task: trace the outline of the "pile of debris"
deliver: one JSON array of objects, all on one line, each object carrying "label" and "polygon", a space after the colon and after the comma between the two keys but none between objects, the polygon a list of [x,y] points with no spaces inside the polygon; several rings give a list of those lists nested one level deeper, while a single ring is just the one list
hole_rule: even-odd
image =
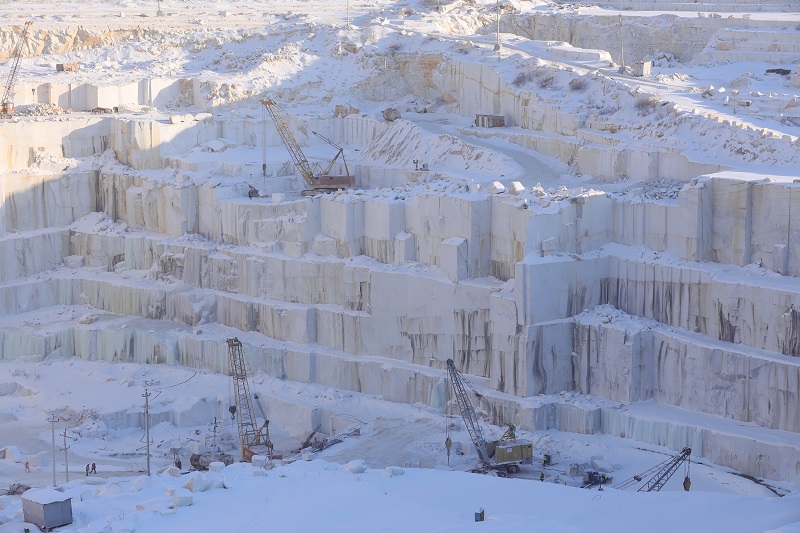
[{"label": "pile of debris", "polygon": [[66,114],[69,111],[67,111],[55,104],[32,104],[28,105],[15,106],[15,115],[36,116],[49,116]]},{"label": "pile of debris", "polygon": [[19,483],[15,483],[10,485],[8,489],[4,490],[0,490],[0,495],[20,495],[30,489],[30,487],[26,485]]}]

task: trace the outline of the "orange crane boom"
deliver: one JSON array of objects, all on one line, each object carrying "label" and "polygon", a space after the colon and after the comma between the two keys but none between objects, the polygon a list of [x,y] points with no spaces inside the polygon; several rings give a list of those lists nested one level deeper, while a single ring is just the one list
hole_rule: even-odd
[{"label": "orange crane boom", "polygon": [[[293,162],[303,178],[312,189],[325,190],[332,190],[353,187],[355,183],[355,177],[350,175],[344,158],[343,149],[328,139],[314,132],[313,133],[338,149],[337,154],[325,169],[315,173],[311,165],[303,153],[288,124],[288,119],[272,99],[260,100],[269,113],[277,131],[287,149]],[[346,175],[328,175],[335,161],[341,156],[345,166]]]}]

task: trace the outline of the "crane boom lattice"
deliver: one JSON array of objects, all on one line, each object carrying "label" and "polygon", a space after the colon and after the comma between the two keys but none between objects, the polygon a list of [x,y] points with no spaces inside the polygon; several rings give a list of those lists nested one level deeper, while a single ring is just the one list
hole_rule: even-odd
[{"label": "crane boom lattice", "polygon": [[484,462],[484,458],[481,455],[481,448],[485,448],[485,440],[478,422],[475,410],[469,398],[467,389],[471,390],[475,395],[479,394],[475,390],[457,370],[452,359],[447,359],[447,368],[457,402],[469,434],[478,451],[480,459]]},{"label": "crane boom lattice", "polygon": [[247,370],[241,342],[237,338],[227,339],[229,354],[230,371],[233,382],[238,430],[243,459],[249,462],[254,454],[258,452],[258,448],[265,448],[266,453],[271,456],[273,447],[269,437],[269,421],[265,419],[264,424],[258,428],[254,414],[247,377]]},{"label": "crane boom lattice", "polygon": [[305,157],[297,141],[292,133],[287,120],[285,116],[273,100],[267,99],[262,101],[272,119],[278,133],[287,149],[292,160],[309,186],[313,186],[312,180],[313,176],[313,172],[309,163]]},{"label": "crane boom lattice", "polygon": [[686,447],[679,453],[674,456],[669,460],[648,480],[646,484],[639,489],[638,492],[645,492],[660,491],[661,489],[672,476],[678,468],[684,461],[689,460],[691,453],[691,448]]},{"label": "crane boom lattice", "polygon": [[7,116],[13,113],[14,107],[13,99],[14,99],[16,81],[18,73],[20,60],[25,43],[27,42],[29,30],[33,22],[28,20],[25,24],[13,54],[12,66],[4,88],[2,100],[0,100],[1,114]]}]

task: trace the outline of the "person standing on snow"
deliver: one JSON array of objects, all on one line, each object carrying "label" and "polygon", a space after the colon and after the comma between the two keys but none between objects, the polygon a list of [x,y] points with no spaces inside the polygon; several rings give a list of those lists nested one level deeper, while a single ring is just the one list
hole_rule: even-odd
[{"label": "person standing on snow", "polygon": [[97,474],[96,469],[96,464],[94,463],[92,463],[90,473],[95,474]]},{"label": "person standing on snow", "polygon": [[30,473],[30,465],[28,461],[26,461],[25,464],[25,471],[26,473]]},{"label": "person standing on snow", "polygon": [[88,476],[90,472],[90,466],[88,463],[86,466],[86,476]]}]

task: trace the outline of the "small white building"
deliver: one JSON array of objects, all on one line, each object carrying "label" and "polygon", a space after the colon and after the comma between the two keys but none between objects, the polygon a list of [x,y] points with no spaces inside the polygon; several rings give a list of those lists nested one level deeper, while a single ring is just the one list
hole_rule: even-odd
[{"label": "small white building", "polygon": [[633,76],[640,77],[651,76],[652,61],[639,61],[634,63],[632,70]]},{"label": "small white building", "polygon": [[47,531],[60,526],[71,524],[73,520],[72,515],[71,498],[56,490],[45,488],[31,489],[22,494],[22,498],[24,521],[37,525],[40,529]]},{"label": "small white building", "polygon": [[487,114],[477,114],[476,117],[475,124],[477,127],[490,128],[501,127],[505,127],[505,115]]}]

